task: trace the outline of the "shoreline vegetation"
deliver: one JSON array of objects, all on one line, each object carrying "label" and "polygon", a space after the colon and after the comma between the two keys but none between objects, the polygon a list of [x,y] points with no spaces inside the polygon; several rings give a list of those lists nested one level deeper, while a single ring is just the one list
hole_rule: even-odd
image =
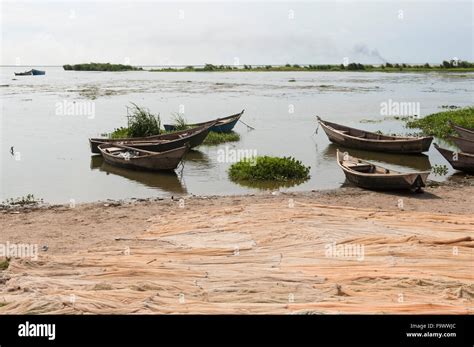
[{"label": "shoreline vegetation", "polygon": [[423,135],[434,136],[446,140],[450,136],[456,134],[450,125],[448,121],[451,121],[461,126],[469,128],[474,128],[474,106],[464,108],[452,109],[445,111],[434,113],[418,119],[408,118],[410,119],[405,119],[407,128],[416,128],[421,130]]},{"label": "shoreline vegetation", "polygon": [[340,64],[317,64],[301,65],[297,64],[275,65],[222,65],[206,64],[202,66],[167,67],[147,69],[137,66],[119,64],[101,63],[90,63],[70,65],[63,65],[64,70],[71,71],[139,71],[162,72],[230,72],[234,71],[243,72],[287,72],[310,71],[322,71],[326,72],[335,71],[350,71],[373,72],[474,72],[474,63],[464,61],[452,60],[450,61],[444,61],[438,65],[431,65],[427,63],[419,65],[414,65],[403,63],[385,63],[380,65],[362,64],[358,63]]}]

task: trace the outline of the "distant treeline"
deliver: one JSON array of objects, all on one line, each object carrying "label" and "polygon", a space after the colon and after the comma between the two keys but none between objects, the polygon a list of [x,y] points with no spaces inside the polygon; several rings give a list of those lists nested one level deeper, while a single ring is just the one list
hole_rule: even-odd
[{"label": "distant treeline", "polygon": [[[167,67],[156,69],[152,69],[149,71],[164,72],[197,72],[202,71],[206,72],[215,71],[370,71],[394,72],[401,71],[474,71],[474,64],[466,61],[454,60],[449,61],[444,61],[438,65],[431,65],[427,63],[422,65],[398,64],[393,64],[388,62],[377,66],[366,64],[354,63],[344,64],[308,65],[288,64],[280,66],[270,65],[259,66],[245,65],[241,66],[221,65],[206,64],[202,67],[188,66],[181,68]],[[64,65],[64,70],[87,71],[132,71],[143,70],[143,68],[129,65],[104,63],[88,63],[86,64]]]},{"label": "distant treeline", "polygon": [[68,65],[63,65],[64,70],[85,71],[129,71],[144,70],[140,67],[136,67],[129,65],[118,64],[102,63],[86,63],[82,64]]},{"label": "distant treeline", "polygon": [[422,65],[398,64],[385,63],[379,66],[369,65],[371,64],[350,63],[346,65],[342,64],[332,65],[328,64],[324,65],[309,65],[287,64],[283,66],[277,66],[271,65],[259,66],[245,65],[241,66],[221,65],[206,64],[202,67],[187,66],[183,68],[168,68],[154,69],[150,70],[159,72],[166,71],[182,71],[186,72],[199,71],[283,71],[388,71],[444,71],[448,70],[469,71],[474,71],[474,63],[463,61],[456,61],[444,61],[439,65],[431,65],[427,63]]}]

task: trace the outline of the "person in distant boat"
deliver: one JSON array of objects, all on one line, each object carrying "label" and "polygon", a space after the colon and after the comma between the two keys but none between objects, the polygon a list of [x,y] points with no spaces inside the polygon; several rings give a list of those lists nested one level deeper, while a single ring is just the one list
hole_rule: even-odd
[{"label": "person in distant boat", "polygon": [[14,146],[11,146],[10,151],[12,156],[13,154],[14,156]]}]

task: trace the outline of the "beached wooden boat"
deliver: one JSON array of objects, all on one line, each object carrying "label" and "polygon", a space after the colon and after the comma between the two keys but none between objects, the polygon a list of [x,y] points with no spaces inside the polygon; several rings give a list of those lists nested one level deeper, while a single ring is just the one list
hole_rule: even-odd
[{"label": "beached wooden boat", "polygon": [[[210,121],[199,123],[192,124],[189,126],[200,126],[215,122],[213,126],[210,131],[217,132],[227,133],[231,131],[239,120],[243,114],[245,110],[242,110],[240,113],[229,116],[228,117],[220,118]],[[165,124],[164,127],[166,131],[172,131],[176,129],[176,125]]]},{"label": "beached wooden boat", "polygon": [[98,147],[105,161],[110,164],[116,166],[134,169],[150,170],[154,171],[167,170],[174,170],[187,152],[189,147],[185,146],[162,152],[153,152],[116,144],[112,143],[113,144],[102,144]]},{"label": "beached wooden boat", "polygon": [[471,140],[466,138],[451,136],[449,136],[449,139],[454,142],[456,146],[460,148],[462,152],[470,154],[474,154],[474,140]]},{"label": "beached wooden boat", "polygon": [[451,121],[449,121],[450,126],[458,133],[460,137],[473,141],[474,141],[474,129],[465,128],[455,124]]},{"label": "beached wooden boat", "polygon": [[331,142],[338,144],[345,147],[366,150],[393,153],[398,153],[411,154],[425,152],[429,150],[433,137],[411,137],[389,136],[352,128],[334,123],[325,121],[317,117],[320,124]]},{"label": "beached wooden boat", "polygon": [[45,71],[41,70],[32,69],[32,71],[31,69],[32,75],[45,75]]},{"label": "beached wooden boat", "polygon": [[32,72],[32,70],[28,70],[30,71],[20,72],[16,73],[18,72],[13,73],[16,75],[14,76],[25,76],[34,74]]},{"label": "beached wooden boat", "polygon": [[338,150],[336,155],[338,164],[344,172],[347,180],[352,183],[360,187],[373,190],[405,190],[420,191],[425,185],[430,171],[407,173],[402,173],[382,167],[349,155],[347,152],[343,153]]},{"label": "beached wooden boat", "polygon": [[439,147],[435,142],[434,146],[440,153],[451,165],[454,169],[469,173],[474,173],[474,154],[470,154],[462,152],[456,152],[446,149]]},{"label": "beached wooden boat", "polygon": [[165,151],[177,148],[189,144],[190,149],[200,145],[204,141],[208,134],[214,123],[210,123],[193,128],[169,134],[166,134],[144,137],[110,139],[104,138],[90,138],[89,141],[92,154],[93,153],[100,154],[98,147],[100,144],[109,143],[115,143],[129,146],[140,149],[157,152]]}]

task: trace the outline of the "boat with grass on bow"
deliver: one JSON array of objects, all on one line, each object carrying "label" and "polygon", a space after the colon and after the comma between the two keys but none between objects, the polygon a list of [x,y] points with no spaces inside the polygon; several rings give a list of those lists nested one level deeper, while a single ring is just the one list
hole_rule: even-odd
[{"label": "boat with grass on bow", "polygon": [[124,145],[144,150],[157,152],[171,150],[188,144],[190,148],[200,146],[207,136],[214,123],[210,123],[196,127],[176,132],[145,137],[125,138],[110,139],[106,138],[89,138],[91,153],[100,154],[100,151],[98,147],[100,144],[113,143]]}]

